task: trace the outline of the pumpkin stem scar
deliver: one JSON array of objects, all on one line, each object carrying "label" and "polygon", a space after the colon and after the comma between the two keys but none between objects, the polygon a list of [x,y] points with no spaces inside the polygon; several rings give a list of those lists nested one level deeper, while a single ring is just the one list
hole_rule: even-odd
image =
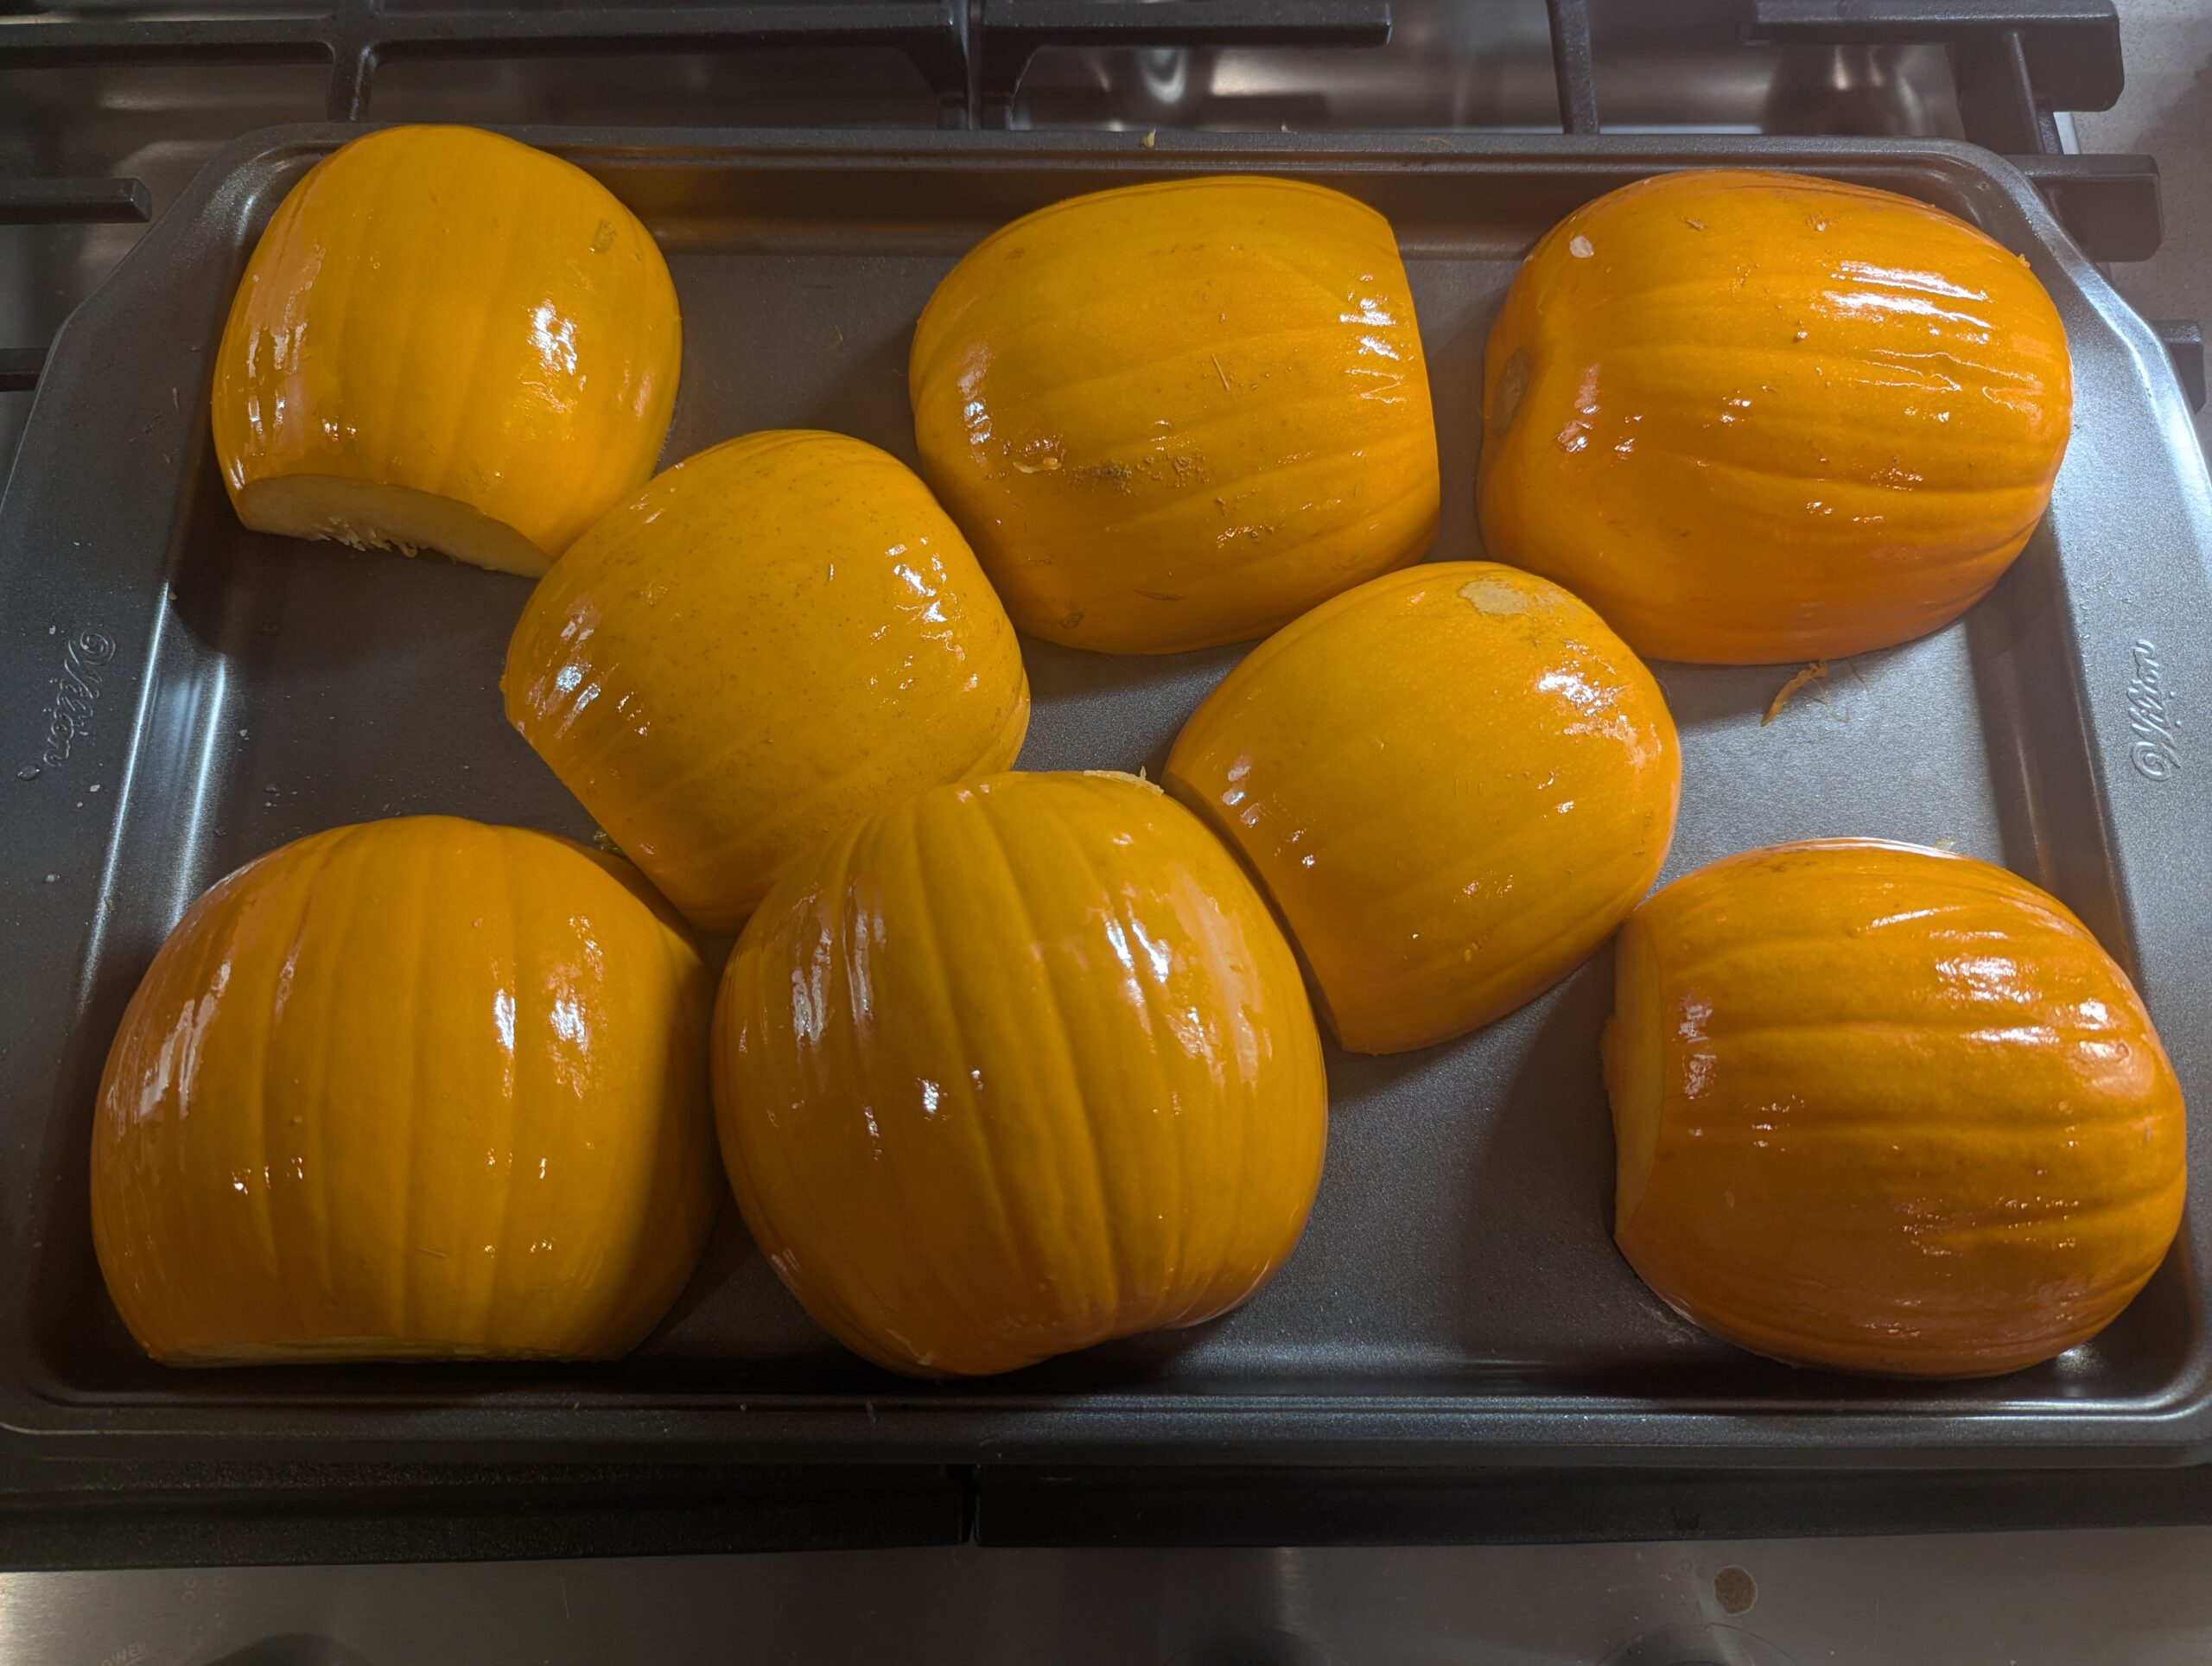
[{"label": "pumpkin stem scar", "polygon": [[1504,580],[1480,576],[1460,586],[1458,594],[1470,602],[1478,612],[1495,616],[1517,615],[1532,612],[1537,600]]},{"label": "pumpkin stem scar", "polygon": [[1813,682],[1828,677],[1828,663],[1824,659],[1812,662],[1792,675],[1779,690],[1769,704],[1761,720],[1761,727],[1768,726],[1777,719],[1796,694]]},{"label": "pumpkin stem scar", "polygon": [[1501,432],[1511,423],[1526,390],[1529,376],[1529,362],[1525,350],[1515,350],[1502,367],[1494,396],[1491,426]]}]

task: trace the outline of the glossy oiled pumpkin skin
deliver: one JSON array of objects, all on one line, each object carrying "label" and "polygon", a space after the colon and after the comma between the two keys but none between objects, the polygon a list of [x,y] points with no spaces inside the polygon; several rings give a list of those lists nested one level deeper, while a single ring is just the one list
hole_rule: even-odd
[{"label": "glossy oiled pumpkin skin", "polygon": [[1166,781],[1243,852],[1280,909],[1312,970],[1337,1039],[1352,1051],[1389,1053],[1439,1041],[1500,1017],[1565,976],[1603,940],[1656,879],[1670,844],[1681,785],[1677,734],[1649,671],[1584,605],[1550,582],[1491,563],[1427,563],[1378,579],[1318,607],[1249,654],[1189,720],[1170,754]]},{"label": "glossy oiled pumpkin skin", "polygon": [[1290,950],[1233,860],[1190,815],[1147,784],[1116,775],[1009,774],[927,792],[843,834],[787,876],[755,914],[726,969],[715,1024],[715,1095],[724,1154],[747,1224],[784,1281],[827,1332],[868,1358],[910,1375],[1000,1372],[1122,1335],[1199,1323],[1243,1301],[1284,1261],[1302,1230],[1319,1177],[1327,1115],[1320,1044]]},{"label": "glossy oiled pumpkin skin", "polygon": [[1278,626],[1321,599],[1420,556],[1434,535],[1440,488],[1427,370],[1406,274],[1389,223],[1352,198],[1308,184],[1258,177],[1217,177],[1126,188],[1059,202],[1002,228],[972,251],[937,289],[918,321],[910,363],[910,390],[924,474],[969,537],[1020,628],[1052,642],[1109,652],[1160,653],[1250,639]]},{"label": "glossy oiled pumpkin skin", "polygon": [[695,1267],[720,1198],[708,1103],[709,974],[686,934],[626,866],[537,832],[427,816],[336,829],[296,841],[240,869],[199,899],[159,951],[125,1014],[99,1089],[91,1157],[92,1235],[111,1296],[130,1332],[155,1358],[181,1365],[394,1358],[613,1358],[636,1344],[666,1312]]},{"label": "glossy oiled pumpkin skin", "polygon": [[1643,1279],[1679,1311],[1732,1342],[1782,1359],[1869,1372],[1965,1377],[2010,1372],[2091,1338],[2119,1313],[2158,1267],[2179,1224],[2184,1186],[2184,1112],[2178,1084],[2139,998],[2094,938],[2056,900],[2001,868],[1915,847],[1851,839],[1788,845],[1728,858],[1669,885],[1630,919],[1618,945],[1618,1008],[1605,1036],[1605,1070],[1619,1146],[1617,1240]]},{"label": "glossy oiled pumpkin skin", "polygon": [[279,206],[251,257],[234,301],[216,364],[212,406],[216,457],[239,518],[256,529],[367,546],[424,548],[525,575],[542,571],[584,528],[645,482],[666,434],[677,384],[681,330],[675,293],[663,258],[646,228],[606,188],[572,164],[497,135],[462,127],[397,127],[351,142],[311,169]]},{"label": "glossy oiled pumpkin skin", "polygon": [[508,717],[613,838],[696,925],[734,932],[785,863],[860,817],[914,790],[1006,768],[1020,749],[1030,710],[1027,683],[1013,628],[957,531],[913,474],[883,451],[840,435],[788,429],[741,436],[685,461],[592,529],[537,588],[511,640],[504,685]]},{"label": "glossy oiled pumpkin skin", "polygon": [[2070,430],[2071,378],[2064,327],[2026,263],[1971,226],[1926,205],[1885,193],[1793,175],[1726,170],[1669,175],[1622,188],[1575,212],[1541,239],[1517,276],[1487,340],[1478,501],[1487,553],[1555,578],[1584,597],[1647,658],[1754,664],[1853,653],[1923,635],[1955,617],[1995,583],[2043,516]]}]

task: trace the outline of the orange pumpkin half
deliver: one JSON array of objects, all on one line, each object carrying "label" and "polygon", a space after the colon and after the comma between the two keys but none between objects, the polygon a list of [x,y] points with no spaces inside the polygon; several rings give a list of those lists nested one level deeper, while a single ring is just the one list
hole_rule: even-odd
[{"label": "orange pumpkin half", "polygon": [[968,537],[1018,626],[1053,643],[1108,652],[1165,653],[1259,637],[1328,595],[1417,557],[1433,537],[1440,507],[1439,468],[1428,379],[1407,273],[1389,222],[1349,195],[1294,180],[1235,175],[1132,186],[1054,203],[996,232],[966,255],[933,294],[915,329],[909,385],[923,474]]},{"label": "orange pumpkin half", "polygon": [[1796,175],[1721,169],[1663,175],[1618,190],[1572,213],[1540,241],[1516,278],[1487,342],[1478,504],[1488,553],[1566,583],[1646,657],[1712,663],[1758,663],[1856,653],[1923,635],[1956,617],[1996,582],[2044,515],[2069,433],[2072,378],[2059,314],[2024,261],[1970,226],[1929,206],[1887,193]]},{"label": "orange pumpkin half", "polygon": [[1832,840],[1758,850],[1717,862],[1665,887],[1630,918],[1618,944],[1618,999],[1604,1050],[1618,1145],[1617,1241],[1639,1275],[1670,1305],[1731,1342],[1788,1361],[1886,1374],[1967,1377],[2000,1374],[2044,1360],[2094,1335],[2120,1313],[2158,1266],[2179,1225],[2184,1187],[2184,1107],[2175,1075],[2136,991],[2089,932],[2056,900],[2002,868],[1936,851],[1868,840]]},{"label": "orange pumpkin half", "polygon": [[1198,1324],[1240,1303],[1271,1276],[1300,1237],[1321,1173],[1326,1097],[1319,1041],[1290,950],[1235,862],[1192,817],[1149,785],[1122,775],[1003,774],[927,791],[846,831],[787,873],[754,914],[727,966],[715,1025],[715,1092],[724,1154],[745,1217],[771,1263],[823,1329],[870,1360],[916,1376],[1001,1372],[1119,1336]]},{"label": "orange pumpkin half", "polygon": [[1166,781],[1244,856],[1279,909],[1309,967],[1336,1039],[1351,1051],[1388,1053],[1435,1043],[1501,1017],[1563,977],[1603,942],[1656,880],[1670,846],[1680,791],[1680,752],[1674,722],[1651,673],[1586,606],[1548,580],[1491,563],[1432,563],[1382,576],[1315,608],[1254,650],[1190,717],[1167,759]]},{"label": "orange pumpkin half", "polygon": [[343,145],[309,170],[278,207],[245,270],[216,357],[210,409],[216,458],[240,520],[258,531],[406,551],[428,549],[498,569],[537,576],[591,523],[645,482],[669,428],[679,373],[682,332],[676,293],[664,260],[647,228],[601,183],[573,164],[497,134],[455,125],[382,128]]},{"label": "orange pumpkin half", "polygon": [[1027,732],[1031,696],[1014,631],[961,535],[911,470],[873,445],[831,432],[775,429],[726,441],[673,467],[585,533],[532,594],[510,641],[502,685],[508,719],[621,848],[700,930],[734,933],[784,865],[865,814],[929,785],[991,773],[1012,765]]},{"label": "orange pumpkin half", "polygon": [[168,1364],[215,1364],[377,1358],[614,1358],[659,1321],[694,1269],[720,1199],[707,1097],[708,974],[691,940],[628,867],[540,832],[422,816],[331,830],[292,843],[231,874],[194,904],[155,957],[116,1035],[99,1095],[91,1151],[92,1224],[99,1260],[121,1318],[149,1355]]}]

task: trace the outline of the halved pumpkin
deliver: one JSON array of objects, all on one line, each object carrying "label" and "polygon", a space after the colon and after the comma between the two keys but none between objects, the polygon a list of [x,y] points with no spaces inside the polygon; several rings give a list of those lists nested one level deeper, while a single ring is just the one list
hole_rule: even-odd
[{"label": "halved pumpkin", "polygon": [[1567,584],[1647,658],[1738,664],[1844,656],[1904,641],[1943,626],[1989,590],[2043,518],[2070,430],[2071,376],[2063,323],[2026,262],[1962,220],[1910,198],[1808,176],[1745,170],[1700,170],[1658,176],[1611,193],[1569,215],[1540,241],[1517,275],[1488,339],[1478,503],[1487,553]]},{"label": "halved pumpkin", "polygon": [[1549,581],[1491,563],[1430,563],[1374,580],[1316,608],[1255,649],[1192,715],[1171,750],[1165,779],[1243,855],[1274,902],[1313,973],[1322,1008],[1341,1044],[1355,1052],[1392,1052],[1438,1042],[1495,1020],[1550,987],[1599,947],[1656,879],[1670,845],[1680,790],[1680,752],[1674,724],[1651,673],[1586,605]]},{"label": "halved pumpkin", "polygon": [[1321,1047],[1292,952],[1236,862],[1191,815],[1146,782],[1103,773],[1002,774],[922,792],[848,830],[794,866],[762,904],[731,955],[714,1027],[715,1090],[724,1157],[747,1223],[779,1275],[823,1327],[855,1351],[895,1370],[927,1377],[1000,1372],[1115,1338],[1198,1324],[1238,1305],[1268,1280],[1298,1241],[1319,1179],[1327,1116]]},{"label": "halved pumpkin", "polygon": [[389,1358],[612,1358],[642,1339],[676,1300],[701,1253],[720,1198],[707,1098],[708,972],[689,936],[628,866],[539,832],[421,816],[334,829],[288,844],[228,876],[194,903],[160,950],[124,1014],[99,1091],[91,1148],[92,1233],[110,1292],[131,1334],[158,1361],[199,1365]]},{"label": "halved pumpkin", "polygon": [[858,818],[924,786],[997,772],[1013,763],[1027,731],[1030,695],[1015,633],[960,534],[911,470],[876,447],[830,432],[778,429],[729,440],[672,467],[588,531],[532,594],[510,642],[503,684],[508,718],[621,848],[697,926],[733,933],[785,866]]},{"label": "halved pumpkin", "polygon": [[310,169],[278,207],[249,259],[218,352],[211,406],[217,461],[239,518],[255,531],[415,553],[426,549],[496,569],[537,575],[582,531],[646,480],[668,430],[679,372],[681,324],[669,270],[650,232],[605,187],[571,163],[498,135],[465,127],[408,126],[379,130],[346,144]]},{"label": "halved pumpkin", "polygon": [[1752,1351],[1796,1363],[1897,1375],[1982,1377],[2031,1365],[2093,1337],[2120,1313],[2159,1265],[2179,1225],[2184,1187],[2184,1116],[2180,1087],[2140,999],[2095,938],[2056,900],[2002,868],[1939,851],[1855,838],[1778,846],[1715,862],[1665,887],[1630,917],[1618,940],[1616,1009],[1605,1037],[1605,1067],[1617,1136],[1616,1238],[1632,1266],[1662,1298],[1707,1329]]},{"label": "halved pumpkin", "polygon": [[1375,211],[1340,193],[1292,180],[1233,175],[1128,187],[1056,203],[997,231],[970,251],[942,283],[920,316],[908,377],[923,474],[969,539],[1019,626],[1046,640],[1109,652],[1163,653],[1259,637],[1325,597],[1419,556],[1434,536],[1440,491],[1427,373],[1408,282],[1391,226]]}]

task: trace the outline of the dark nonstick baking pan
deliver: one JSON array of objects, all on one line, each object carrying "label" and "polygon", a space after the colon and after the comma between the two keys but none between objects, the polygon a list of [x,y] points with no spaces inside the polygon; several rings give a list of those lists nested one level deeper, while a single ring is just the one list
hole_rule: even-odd
[{"label": "dark nonstick baking pan", "polygon": [[[1696,1332],[1644,1291],[1610,1243],[1611,1141],[1595,1043],[1611,995],[1605,954],[1529,1008],[1460,1043],[1386,1059],[1332,1055],[1332,1145],[1318,1208],[1295,1258],[1248,1308],[1200,1330],[1114,1345],[999,1380],[922,1386],[880,1373],[828,1342],[786,1295],[732,1216],[668,1324],[626,1362],[594,1368],[299,1368],[178,1374],[145,1362],[111,1311],[91,1252],[86,1164],[91,1100],[115,1021],[156,946],[195,893],[249,857],[315,828],[391,813],[441,811],[589,835],[589,823],[503,720],[495,681],[526,582],[467,567],[249,535],[233,518],[208,455],[209,359],[246,251],[287,187],[350,130],[313,126],[255,135],[222,155],[67,327],[44,378],[0,515],[0,1451],[106,1459],[701,1459],[909,1463],[2105,1465],[2193,1459],[2212,1436],[2211,1202],[2200,1190],[2170,1262],[2126,1315],[2094,1343],[2020,1375],[1962,1385],[1863,1383],[1755,1360]],[[1913,194],[1969,217],[2030,259],[2063,313],[2075,361],[2076,428],[2049,520],[1994,595],[1934,637],[1846,662],[1762,726],[1786,668],[1657,668],[1683,734],[1686,789],[1670,874],[1745,847],[1810,835],[1873,834],[1950,846],[2005,862],[2063,897],[2139,978],[2196,1109],[2196,1172],[2212,1175],[2212,489],[2164,353],[2016,174],[1986,153],[1938,142],[1217,136],[657,134],[652,141],[548,129],[518,134],[599,174],[662,238],[683,299],[687,353],[670,458],[753,428],[827,426],[912,456],[903,372],[912,321],[939,276],[994,225],[1071,193],[1199,171],[1264,169],[1339,187],[1388,214],[1406,248],[1433,375],[1446,489],[1437,557],[1478,556],[1471,502],[1482,341],[1517,259],[1568,208],[1652,170],[1716,162],[1801,169]],[[1032,643],[1031,767],[1157,766],[1180,720],[1241,650],[1159,659],[1096,658]]]}]

